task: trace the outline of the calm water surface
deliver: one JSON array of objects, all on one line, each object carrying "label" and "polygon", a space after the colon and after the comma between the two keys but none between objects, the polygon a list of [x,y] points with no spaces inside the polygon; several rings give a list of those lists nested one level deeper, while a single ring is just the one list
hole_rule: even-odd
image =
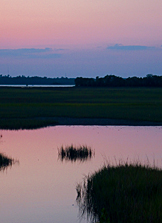
[{"label": "calm water surface", "polygon": [[[86,218],[80,219],[78,208],[75,200],[77,195],[75,189],[77,183],[82,181],[85,176],[92,173],[100,168],[107,161],[114,163],[119,160],[140,160],[145,163],[149,161],[152,165],[155,162],[158,166],[162,167],[162,127],[138,127],[90,126],[59,126],[33,130],[10,131],[0,130],[0,152],[15,159],[19,160],[19,164],[17,163],[3,171],[0,172],[0,222],[5,223],[74,223],[78,222],[87,223]],[[58,149],[62,146],[67,146],[72,144],[77,146],[82,145],[86,145],[95,151],[95,155],[91,160],[83,162],[73,162],[67,161],[61,162],[58,157]]]}]

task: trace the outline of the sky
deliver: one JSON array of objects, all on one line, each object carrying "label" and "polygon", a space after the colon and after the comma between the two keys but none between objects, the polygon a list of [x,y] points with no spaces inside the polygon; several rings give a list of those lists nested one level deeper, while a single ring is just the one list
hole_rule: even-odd
[{"label": "sky", "polygon": [[102,77],[106,75],[112,74],[117,76],[126,77],[136,76],[141,77],[149,74],[162,75],[162,0],[62,0],[1,0],[0,5],[0,74],[5,75],[16,76],[23,75],[27,76],[66,77],[94,77],[98,76]]}]

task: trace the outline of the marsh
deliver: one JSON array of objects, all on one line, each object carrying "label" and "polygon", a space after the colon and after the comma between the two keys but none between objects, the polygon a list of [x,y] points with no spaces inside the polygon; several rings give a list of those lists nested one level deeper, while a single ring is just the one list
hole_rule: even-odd
[{"label": "marsh", "polygon": [[[56,126],[34,130],[1,130],[0,132],[3,136],[0,140],[0,148],[1,152],[6,154],[10,157],[19,160],[19,165],[14,165],[5,171],[0,173],[1,182],[0,186],[1,206],[0,212],[1,218],[1,222],[5,223],[30,222],[38,223],[42,222],[51,223],[56,222],[65,223],[77,223],[80,219],[82,223],[87,223],[88,221],[86,217],[81,218],[81,214],[76,201],[77,194],[76,189],[77,184],[81,182],[88,175],[97,171],[107,162],[115,163],[120,160],[139,160],[145,163],[149,162],[153,166],[155,162],[159,167],[162,166],[162,126],[154,127],[108,126]],[[85,145],[95,151],[95,156],[83,162],[78,161],[74,162],[63,162],[58,159],[58,149],[72,144],[77,147]]]}]

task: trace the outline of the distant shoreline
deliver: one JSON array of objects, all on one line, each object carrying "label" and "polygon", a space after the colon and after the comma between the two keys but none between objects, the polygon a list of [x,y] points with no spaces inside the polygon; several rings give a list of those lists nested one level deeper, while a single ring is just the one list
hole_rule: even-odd
[{"label": "distant shoreline", "polygon": [[63,126],[136,126],[147,127],[151,126],[154,127],[158,126],[162,126],[162,122],[141,121],[127,120],[119,119],[89,118],[82,118],[62,117],[34,117],[36,118],[22,119],[16,119],[12,120],[8,119],[1,119],[0,122],[0,130],[6,130],[4,129],[10,130],[14,130],[33,129],[37,129],[50,127]]},{"label": "distant shoreline", "polygon": [[158,122],[142,121],[127,120],[113,119],[94,118],[79,118],[61,117],[53,117],[52,120],[55,120],[57,124],[55,125],[81,125],[86,126],[91,125],[108,126],[112,125],[115,126],[150,126],[162,126],[162,122]]},{"label": "distant shoreline", "polygon": [[60,88],[65,87],[63,88],[68,87],[73,87],[76,85],[69,84],[65,85],[67,84],[52,84],[48,85],[44,84],[42,85],[36,84],[32,85],[18,84],[0,84],[0,88],[56,88],[54,87]]}]

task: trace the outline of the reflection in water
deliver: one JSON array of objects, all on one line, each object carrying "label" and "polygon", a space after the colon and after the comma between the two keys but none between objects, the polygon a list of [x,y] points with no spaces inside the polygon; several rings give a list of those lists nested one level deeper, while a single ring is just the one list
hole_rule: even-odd
[{"label": "reflection in water", "polygon": [[[144,163],[147,157],[151,165],[154,160],[159,167],[162,166],[162,127],[136,127],[122,126],[118,127],[112,126],[56,126],[35,130],[22,130],[16,131],[0,130],[0,132],[3,136],[0,140],[0,152],[21,161],[21,165],[17,169],[14,164],[11,170],[6,174],[0,174],[0,222],[5,223],[24,223],[28,222],[35,223],[80,223],[80,215],[78,207],[76,203],[76,185],[84,179],[84,176],[87,176],[101,168],[107,159],[110,163],[115,162],[114,157],[118,160],[134,160],[138,159]],[[92,149],[92,160],[83,162],[78,161],[74,162],[69,161],[65,161],[58,160],[58,148],[70,146],[72,142],[74,146],[87,145]],[[81,223],[88,223],[87,219],[85,215],[81,220]],[[93,156],[93,151],[95,151],[95,156]]]},{"label": "reflection in water", "polygon": [[[90,176],[86,177],[82,183],[78,183],[76,187],[77,196],[76,198],[76,202],[79,208],[79,211],[80,219],[84,219],[82,218],[87,217],[87,221],[90,222],[95,222],[99,220],[98,213],[95,212],[97,212],[97,208],[94,207],[92,200],[93,200],[91,195],[92,191],[92,186]],[[101,189],[102,188],[98,189],[101,190]]]},{"label": "reflection in water", "polygon": [[83,146],[75,147],[72,145],[70,146],[68,146],[64,148],[63,146],[59,149],[58,150],[58,156],[61,161],[65,160],[67,161],[76,162],[78,160],[82,162],[89,160],[93,157],[91,156],[95,154],[93,153],[92,152],[91,148],[86,147],[88,146]]},{"label": "reflection in water", "polygon": [[10,166],[11,166],[16,162],[18,162],[13,160],[14,159],[9,158],[1,153],[0,154],[0,171],[5,169]]}]

